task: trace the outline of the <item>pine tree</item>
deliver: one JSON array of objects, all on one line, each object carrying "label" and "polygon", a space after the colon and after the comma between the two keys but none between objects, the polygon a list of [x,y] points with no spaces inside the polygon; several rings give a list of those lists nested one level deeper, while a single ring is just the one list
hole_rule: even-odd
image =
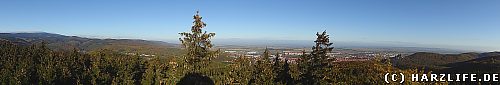
[{"label": "pine tree", "polygon": [[192,67],[192,71],[196,72],[200,72],[201,69],[208,65],[209,61],[214,58],[217,54],[217,52],[211,51],[210,52],[210,48],[212,48],[211,40],[210,40],[214,35],[215,37],[215,33],[211,33],[203,32],[202,29],[207,25],[202,21],[202,17],[200,16],[198,10],[196,13],[193,17],[194,20],[193,25],[191,28],[191,32],[187,32],[179,33],[182,37],[178,39],[182,42],[182,44],[187,51],[187,55],[185,57],[185,62],[190,65],[189,66],[191,70]]},{"label": "pine tree", "polygon": [[253,78],[251,79],[254,81],[248,82],[252,84],[262,85],[266,85],[273,84],[273,70],[271,66],[270,59],[270,54],[268,49],[266,48],[262,55],[258,60],[257,58],[256,64],[254,64]]},{"label": "pine tree", "polygon": [[157,58],[150,60],[145,62],[146,68],[145,72],[142,77],[143,77],[141,83],[143,85],[154,85],[157,83],[156,79],[157,81],[156,76],[158,76],[154,73],[156,73],[155,70],[157,69],[156,66],[157,63],[156,62]]},{"label": "pine tree", "polygon": [[303,84],[312,85],[326,83],[322,80],[325,78],[324,74],[326,74],[328,69],[330,68],[329,61],[329,56],[326,54],[333,50],[333,47],[329,47],[333,44],[329,42],[329,36],[325,31],[320,34],[318,31],[317,35],[317,39],[313,42],[317,43],[312,48],[313,51],[308,55],[304,54],[301,58],[299,64],[301,70],[300,82]]},{"label": "pine tree", "polygon": [[281,78],[282,75],[278,74],[281,73],[283,70],[282,65],[281,65],[279,57],[280,57],[278,54],[278,52],[273,60],[273,67],[272,65],[274,75],[275,77],[274,82],[281,82],[282,79]]},{"label": "pine tree", "polygon": [[231,64],[231,71],[229,73],[229,79],[228,79],[231,83],[228,84],[248,84],[252,77],[253,67],[252,67],[250,59],[247,58],[243,56],[238,57],[240,58],[235,59],[233,64]]},{"label": "pine tree", "polygon": [[279,84],[294,85],[293,78],[291,77],[289,64],[287,59],[286,58],[284,62],[283,63],[282,65],[281,63],[281,59],[280,61],[279,56],[277,53],[275,59],[274,57],[274,62],[273,69],[275,77],[274,78],[274,83],[275,81],[278,85]]}]

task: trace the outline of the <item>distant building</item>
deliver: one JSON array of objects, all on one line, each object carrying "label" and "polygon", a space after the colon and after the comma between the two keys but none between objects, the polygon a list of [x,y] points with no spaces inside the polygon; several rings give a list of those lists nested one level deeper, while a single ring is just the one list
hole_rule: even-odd
[{"label": "distant building", "polygon": [[283,51],[283,54],[286,55],[303,55],[304,53],[305,52],[297,51]]},{"label": "distant building", "polygon": [[352,57],[350,58],[335,58],[335,61],[333,62],[341,62],[354,61],[366,61],[371,59],[369,58],[362,58],[356,57]]},{"label": "distant building", "polygon": [[[297,63],[297,61],[301,58],[286,58],[288,61],[288,63]],[[282,60],[284,60],[283,58]]]},{"label": "distant building", "polygon": [[223,52],[230,53],[236,53],[238,51],[225,51]]},{"label": "distant building", "polygon": [[246,53],[248,54],[257,54],[257,52],[253,51],[249,52]]},{"label": "distant building", "polygon": [[138,56],[142,56],[149,57],[151,56],[154,57],[155,55],[144,54],[142,54]]}]

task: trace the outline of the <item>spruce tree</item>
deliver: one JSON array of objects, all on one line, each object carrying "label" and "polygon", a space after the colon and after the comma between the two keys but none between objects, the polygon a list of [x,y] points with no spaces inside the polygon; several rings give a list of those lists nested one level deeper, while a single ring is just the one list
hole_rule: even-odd
[{"label": "spruce tree", "polygon": [[262,56],[258,59],[257,60],[255,65],[254,66],[253,77],[250,83],[252,84],[263,85],[267,85],[272,84],[274,78],[273,73],[273,69],[271,68],[271,64],[269,58],[270,58],[270,54],[268,49],[266,48]]},{"label": "spruce tree", "polygon": [[251,64],[251,60],[243,56],[238,57],[240,58],[235,59],[233,64],[231,64],[231,71],[229,72],[229,76],[228,80],[230,81],[230,84],[247,84],[251,79],[253,75],[252,76],[252,72],[253,68]]},{"label": "spruce tree", "polygon": [[179,33],[182,37],[178,39],[182,42],[182,45],[185,49],[187,51],[187,55],[184,56],[185,60],[185,61],[188,65],[188,68],[185,69],[193,69],[188,71],[200,72],[201,69],[208,65],[209,61],[214,58],[217,54],[217,52],[215,51],[210,51],[210,48],[212,48],[211,40],[210,40],[214,35],[215,37],[215,33],[207,33],[206,31],[202,32],[202,28],[206,27],[206,23],[202,22],[202,17],[200,16],[198,11],[197,10],[196,15],[193,16],[194,22],[193,20],[193,25],[191,28],[191,32],[185,32]]},{"label": "spruce tree", "polygon": [[284,62],[283,63],[282,65],[281,63],[281,59],[280,61],[279,56],[277,53],[275,59],[274,57],[274,62],[273,69],[275,77],[274,78],[274,82],[278,83],[276,84],[290,85],[294,85],[293,78],[291,77],[289,64],[287,59],[286,58]]},{"label": "spruce tree", "polygon": [[274,59],[273,60],[273,67],[272,65],[274,75],[275,77],[274,82],[281,82],[281,79],[280,79],[282,75],[278,74],[281,73],[282,69],[283,69],[281,64],[280,61],[278,53],[277,53]]},{"label": "spruce tree", "polygon": [[320,34],[318,31],[317,35],[317,39],[313,42],[315,42],[315,46],[312,47],[312,52],[308,55],[304,54],[301,58],[299,62],[300,66],[299,64],[301,70],[300,81],[302,84],[311,85],[326,83],[322,80],[326,77],[324,75],[330,67],[329,62],[329,56],[326,54],[333,50],[333,47],[329,47],[333,44],[329,42],[329,36],[325,31]]}]

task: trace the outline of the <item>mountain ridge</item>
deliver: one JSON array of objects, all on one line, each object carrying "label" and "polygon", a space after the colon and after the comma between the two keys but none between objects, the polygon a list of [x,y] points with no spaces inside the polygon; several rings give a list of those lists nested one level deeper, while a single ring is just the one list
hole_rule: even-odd
[{"label": "mountain ridge", "polygon": [[174,44],[161,41],[155,41],[136,39],[105,39],[89,38],[74,36],[67,36],[59,34],[43,32],[37,32],[35,33],[0,33],[0,40],[6,40],[16,44],[23,45],[32,45],[30,44],[45,42],[49,48],[58,51],[64,51],[71,50],[75,49],[83,51],[90,51],[102,49],[110,49],[119,51],[124,52],[129,52],[145,54],[153,54],[162,55],[166,56],[170,54],[177,54],[180,48],[179,44]]},{"label": "mountain ridge", "polygon": [[[500,66],[500,52],[493,52],[477,53],[473,52],[457,54],[444,54],[425,52],[420,52],[405,56],[395,57],[391,59],[393,61],[393,65],[400,68],[405,69],[409,69],[413,68],[429,70],[442,72],[447,70],[460,68],[461,69],[470,68],[474,68],[470,65],[474,65],[478,63],[484,64],[488,64],[492,62],[494,63],[498,63]],[[470,66],[472,67],[461,67],[463,66]]]}]

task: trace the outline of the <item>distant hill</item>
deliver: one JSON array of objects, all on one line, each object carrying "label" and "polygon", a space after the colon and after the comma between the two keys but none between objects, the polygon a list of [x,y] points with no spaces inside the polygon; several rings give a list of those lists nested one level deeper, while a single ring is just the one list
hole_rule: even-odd
[{"label": "distant hill", "polygon": [[[413,68],[424,69],[428,71],[441,72],[474,72],[478,71],[485,72],[500,72],[500,52],[475,53],[450,54],[443,54],[423,52],[419,52],[408,56],[394,58],[392,59],[394,67],[395,66],[404,69]],[[456,70],[461,70],[459,71]]]},{"label": "distant hill", "polygon": [[[445,65],[446,66],[450,68],[448,68],[436,71],[433,73],[467,73],[472,74],[470,73],[478,74],[478,78],[482,78],[485,77],[480,74],[483,74],[500,73],[500,55],[493,55],[491,54],[496,54],[499,52],[493,52],[489,53],[484,53],[480,55],[481,57],[471,60],[463,62],[453,63]],[[449,84],[463,84],[472,85],[479,84],[476,82],[452,82]],[[498,82],[484,82],[484,81],[480,83],[482,84],[493,85],[499,85],[500,83]],[[485,55],[491,55],[489,56],[483,56]]]},{"label": "distant hill", "polygon": [[479,57],[483,57],[494,56],[500,56],[500,52],[490,52],[486,53],[483,53],[479,55]]},{"label": "distant hill", "polygon": [[23,45],[29,45],[35,43],[45,42],[51,49],[58,51],[71,50],[76,48],[77,49],[85,51],[91,51],[101,49],[105,49],[116,50],[122,52],[126,52],[144,54],[164,55],[164,56],[172,54],[178,54],[180,51],[179,45],[158,41],[152,41],[132,39],[102,39],[86,38],[75,36],[68,36],[57,34],[41,32],[36,33],[0,33],[0,40],[4,40],[12,42],[16,44]]},{"label": "distant hill", "polygon": [[[431,71],[435,74],[439,74],[443,73],[448,74],[460,73],[461,74],[465,73],[472,74],[470,73],[478,74],[478,78],[482,78],[482,74],[487,73],[500,73],[500,55],[498,55],[498,52],[480,53],[473,53],[451,54],[443,54],[431,53],[419,52],[421,53],[416,53],[408,56],[396,58],[393,59],[393,65],[399,68],[406,69],[411,68],[411,69],[415,68],[420,69],[425,68],[423,69],[427,72]],[[477,82],[451,82],[448,84],[457,84],[461,85],[464,84],[468,85],[469,84],[474,85],[479,83]],[[485,84],[498,85],[498,82],[484,82],[484,81],[480,84]],[[451,76],[453,80],[456,77]]]},{"label": "distant hill", "polygon": [[443,54],[424,52],[419,52],[408,56],[396,58],[393,59],[393,64],[397,67],[405,69],[410,68],[415,68],[429,70],[437,70],[447,68],[449,68],[443,65],[445,65],[453,63],[462,62],[474,59],[478,57],[479,53],[472,53],[452,54]]},{"label": "distant hill", "polygon": [[439,72],[453,73],[451,72],[460,73],[499,73],[500,71],[500,55],[495,55],[493,56],[487,56],[471,60],[468,61],[455,63],[450,64],[446,65],[452,68],[445,69]]}]

